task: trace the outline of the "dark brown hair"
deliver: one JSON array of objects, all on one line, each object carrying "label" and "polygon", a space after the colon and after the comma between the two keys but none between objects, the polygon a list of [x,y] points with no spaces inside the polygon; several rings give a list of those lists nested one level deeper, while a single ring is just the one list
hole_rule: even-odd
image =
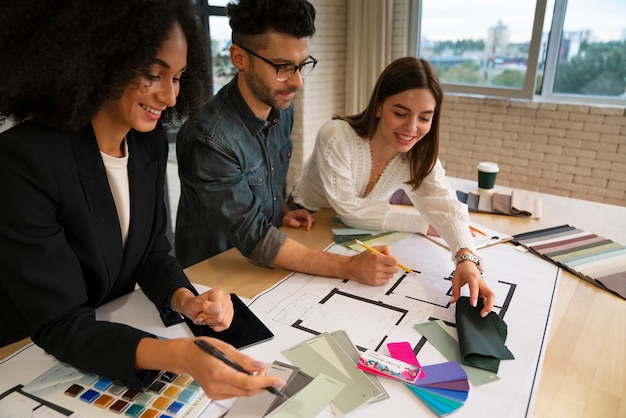
[{"label": "dark brown hair", "polygon": [[408,153],[411,170],[411,179],[406,183],[412,185],[414,190],[420,186],[423,180],[433,169],[437,161],[439,144],[439,125],[443,96],[443,92],[434,68],[426,60],[413,57],[406,57],[395,60],[386,67],[379,77],[372,92],[368,105],[363,111],[355,115],[345,116],[334,115],[334,119],[340,119],[348,122],[358,135],[368,139],[372,137],[378,128],[379,121],[376,117],[376,112],[385,100],[389,97],[409,89],[422,88],[427,88],[431,90],[435,98],[436,106],[430,130]]},{"label": "dark brown hair", "polygon": [[314,7],[308,0],[240,0],[236,3],[229,3],[226,7],[227,14],[230,18],[229,23],[232,30],[232,44],[243,46],[254,51],[263,48],[264,36],[259,36],[272,32],[288,35],[298,39],[312,37],[315,33],[314,21],[316,12]]}]

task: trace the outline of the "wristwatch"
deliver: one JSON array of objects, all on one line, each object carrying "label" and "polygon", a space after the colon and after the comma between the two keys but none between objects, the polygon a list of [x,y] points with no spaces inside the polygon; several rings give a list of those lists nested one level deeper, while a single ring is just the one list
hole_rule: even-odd
[{"label": "wristwatch", "polygon": [[480,258],[470,253],[465,253],[456,258],[456,265],[463,261],[468,260],[476,264],[479,270],[482,272],[482,268],[480,262]]}]

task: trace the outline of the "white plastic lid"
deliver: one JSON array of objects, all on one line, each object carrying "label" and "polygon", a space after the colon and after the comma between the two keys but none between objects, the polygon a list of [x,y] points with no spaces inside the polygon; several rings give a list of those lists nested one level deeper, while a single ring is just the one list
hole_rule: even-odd
[{"label": "white plastic lid", "polygon": [[480,162],[477,167],[479,171],[491,173],[495,173],[499,172],[499,167],[497,163],[491,162]]}]

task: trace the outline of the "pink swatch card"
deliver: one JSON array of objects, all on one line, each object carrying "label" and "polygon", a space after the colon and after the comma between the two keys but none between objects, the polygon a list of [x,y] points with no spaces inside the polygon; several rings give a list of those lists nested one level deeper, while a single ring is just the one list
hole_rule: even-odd
[{"label": "pink swatch card", "polygon": [[413,351],[411,345],[407,342],[394,342],[392,343],[388,343],[387,347],[391,356],[395,359],[411,364],[420,368],[421,371],[417,378],[419,379],[426,377],[425,373]]}]

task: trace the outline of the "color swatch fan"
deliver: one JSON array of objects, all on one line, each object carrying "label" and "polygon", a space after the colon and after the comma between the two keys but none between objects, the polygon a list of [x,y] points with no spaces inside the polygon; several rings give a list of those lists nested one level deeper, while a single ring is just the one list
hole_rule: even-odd
[{"label": "color swatch fan", "polygon": [[[458,362],[451,361],[444,363],[422,366],[422,373],[415,383],[406,385],[426,406],[438,416],[444,416],[454,412],[464,405],[469,393],[468,375]],[[391,357],[415,365],[419,365],[408,341],[399,343],[389,343],[388,347]]]},{"label": "color swatch fan", "polygon": [[438,416],[448,415],[463,406],[468,397],[469,387],[467,375],[459,363],[453,361],[445,363],[423,366],[423,370],[427,377],[418,380],[416,384],[412,385],[407,385],[418,397],[422,402]]}]

